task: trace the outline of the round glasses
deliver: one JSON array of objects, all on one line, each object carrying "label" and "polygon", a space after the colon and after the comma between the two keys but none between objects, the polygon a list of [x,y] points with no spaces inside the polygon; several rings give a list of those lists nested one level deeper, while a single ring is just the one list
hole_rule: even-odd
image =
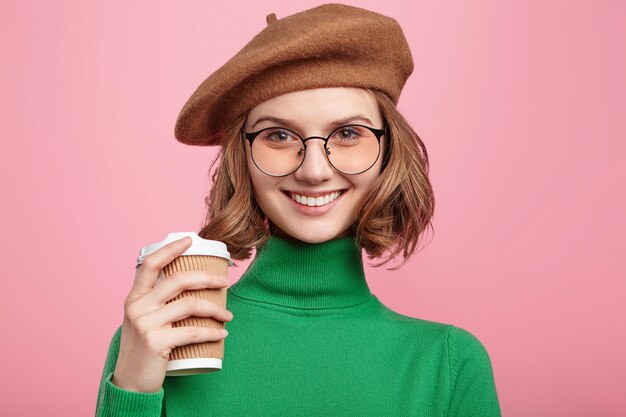
[{"label": "round glasses", "polygon": [[252,159],[258,169],[270,176],[286,176],[296,171],[303,163],[307,147],[306,141],[313,139],[319,139],[324,141],[324,148],[326,157],[331,166],[341,173],[351,175],[363,173],[372,167],[379,158],[380,150],[380,139],[387,129],[385,125],[382,130],[363,125],[352,124],[338,127],[325,138],[314,136],[304,139],[296,132],[290,129],[281,127],[268,127],[255,132],[248,133],[241,129],[243,139],[250,141],[251,155]]}]

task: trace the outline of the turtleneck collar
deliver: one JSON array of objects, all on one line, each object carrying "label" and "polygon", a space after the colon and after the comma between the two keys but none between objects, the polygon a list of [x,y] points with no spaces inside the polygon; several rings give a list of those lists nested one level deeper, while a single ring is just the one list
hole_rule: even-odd
[{"label": "turtleneck collar", "polygon": [[365,280],[361,250],[356,244],[352,236],[342,237],[337,239],[315,244],[304,242],[293,238],[271,235],[268,241],[262,246],[258,248],[254,259],[239,281],[232,285],[230,289],[235,295],[245,299],[300,309],[323,309],[347,307],[363,303],[373,296]]}]

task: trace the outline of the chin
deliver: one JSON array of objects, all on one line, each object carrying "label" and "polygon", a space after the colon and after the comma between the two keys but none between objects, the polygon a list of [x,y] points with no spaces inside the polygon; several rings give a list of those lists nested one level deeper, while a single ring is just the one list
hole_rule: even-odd
[{"label": "chin", "polygon": [[283,234],[307,243],[321,243],[335,239],[341,237],[348,235],[349,230],[340,231],[336,232],[322,232],[318,230],[311,233],[302,233],[301,231],[290,233],[281,232]]},{"label": "chin", "polygon": [[316,243],[321,243],[334,239],[335,236],[329,235],[314,235],[310,236],[294,236],[295,238],[304,242],[315,244]]}]

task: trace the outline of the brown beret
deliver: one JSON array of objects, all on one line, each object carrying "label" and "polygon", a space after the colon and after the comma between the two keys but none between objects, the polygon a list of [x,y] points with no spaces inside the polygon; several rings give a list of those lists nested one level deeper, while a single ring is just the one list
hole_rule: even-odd
[{"label": "brown beret", "polygon": [[202,82],[185,104],[176,121],[175,138],[184,144],[204,146],[220,145],[214,134],[228,127],[237,118],[251,108],[270,98],[293,91],[325,87],[356,87],[377,89],[385,92],[396,105],[402,89],[414,67],[410,50],[401,28],[395,19],[361,8],[331,2],[279,19],[272,13],[266,17],[267,26],[234,56]]}]

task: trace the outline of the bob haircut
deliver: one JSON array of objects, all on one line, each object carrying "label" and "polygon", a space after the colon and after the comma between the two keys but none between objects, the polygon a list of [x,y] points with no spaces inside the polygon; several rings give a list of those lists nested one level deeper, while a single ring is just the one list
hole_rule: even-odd
[{"label": "bob haircut", "polygon": [[[431,220],[434,212],[434,195],[428,175],[429,167],[427,151],[422,141],[386,94],[378,90],[364,89],[375,98],[387,126],[381,173],[359,204],[357,218],[351,226],[352,234],[357,245],[366,251],[368,259],[381,258],[387,253],[386,260],[371,266],[380,267],[402,254],[403,262],[388,270],[399,269],[416,250],[418,242],[428,227],[432,228]],[[233,260],[244,260],[250,258],[252,249],[263,246],[275,229],[254,198],[247,160],[240,131],[245,122],[248,111],[229,126],[216,134],[223,145],[211,165],[213,187],[205,200],[207,211],[202,228],[198,234],[203,238],[225,242]],[[217,161],[222,161],[214,172]]]}]

